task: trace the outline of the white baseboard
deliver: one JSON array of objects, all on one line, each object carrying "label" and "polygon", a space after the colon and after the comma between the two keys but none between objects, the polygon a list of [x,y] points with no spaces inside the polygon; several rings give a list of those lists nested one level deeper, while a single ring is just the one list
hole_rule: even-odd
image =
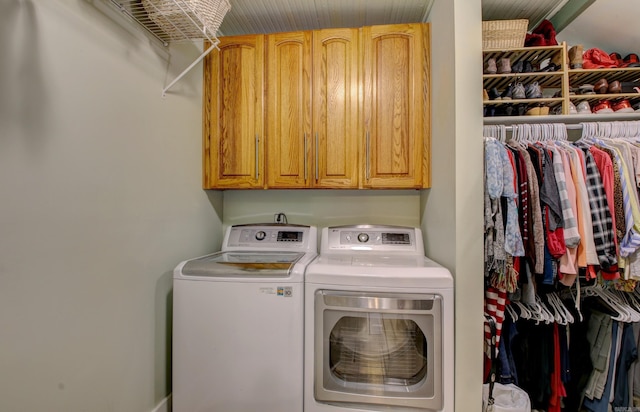
[{"label": "white baseboard", "polygon": [[172,408],[171,399],[172,394],[170,394],[160,402],[152,411],[153,412],[171,412]]}]

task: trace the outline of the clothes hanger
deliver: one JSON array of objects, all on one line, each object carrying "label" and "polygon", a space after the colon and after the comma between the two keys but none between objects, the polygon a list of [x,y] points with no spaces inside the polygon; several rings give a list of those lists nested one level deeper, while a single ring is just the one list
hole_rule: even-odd
[{"label": "clothes hanger", "polygon": [[513,322],[516,322],[519,318],[518,314],[517,313],[510,303],[505,306],[506,311],[509,315]]},{"label": "clothes hanger", "polygon": [[546,295],[551,303],[558,311],[564,323],[561,324],[565,325],[570,323],[574,323],[574,319],[572,314],[570,313],[568,309],[564,304],[559,297],[557,293],[553,292]]}]

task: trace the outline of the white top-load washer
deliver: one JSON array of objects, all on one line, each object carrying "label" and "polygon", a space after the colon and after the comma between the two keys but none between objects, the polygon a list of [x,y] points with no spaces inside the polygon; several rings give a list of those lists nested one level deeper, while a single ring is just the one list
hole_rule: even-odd
[{"label": "white top-load washer", "polygon": [[271,224],[231,226],[226,230],[221,252],[181,262],[174,271],[173,308],[173,379],[172,402],[174,412],[301,412],[303,407],[303,285],[305,268],[317,254],[317,228],[310,226]]},{"label": "white top-load washer", "polygon": [[322,228],[320,255],[307,268],[305,279],[305,412],[422,411],[453,411],[453,351],[454,347],[453,278],[448,270],[425,256],[421,232],[419,228],[387,226],[358,225]]}]

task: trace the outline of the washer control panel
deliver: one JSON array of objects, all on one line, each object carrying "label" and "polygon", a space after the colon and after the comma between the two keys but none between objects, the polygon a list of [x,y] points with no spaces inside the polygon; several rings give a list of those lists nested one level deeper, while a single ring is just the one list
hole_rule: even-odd
[{"label": "washer control panel", "polygon": [[326,233],[327,239],[323,239],[322,246],[331,250],[369,250],[405,252],[410,251],[418,251],[420,245],[417,244],[416,228],[386,226],[346,226],[342,227],[333,227],[327,228]]},{"label": "washer control panel", "polygon": [[260,249],[264,248],[273,249],[306,249],[309,245],[311,234],[310,227],[306,226],[288,225],[239,225],[228,228],[224,242],[223,249],[243,247]]}]

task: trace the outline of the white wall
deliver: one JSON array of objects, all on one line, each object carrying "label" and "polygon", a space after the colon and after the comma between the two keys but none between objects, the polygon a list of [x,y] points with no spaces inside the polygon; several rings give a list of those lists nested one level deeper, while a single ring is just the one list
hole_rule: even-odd
[{"label": "white wall", "polygon": [[214,250],[220,243],[222,194],[201,191],[201,70],[196,70],[181,81],[167,98],[161,98],[162,85],[200,53],[194,45],[181,46],[170,53],[153,45],[141,31],[97,7],[100,1],[72,0],[2,0],[0,8],[0,246],[0,411],[151,411],[170,391],[170,338],[171,270],[180,260]]},{"label": "white wall", "polygon": [[421,201],[421,219],[427,254],[453,271],[455,283],[455,411],[481,411],[483,328],[483,179],[482,113],[479,94],[482,87],[481,22],[481,0],[436,0],[431,12],[432,34],[432,188],[424,191]]}]

